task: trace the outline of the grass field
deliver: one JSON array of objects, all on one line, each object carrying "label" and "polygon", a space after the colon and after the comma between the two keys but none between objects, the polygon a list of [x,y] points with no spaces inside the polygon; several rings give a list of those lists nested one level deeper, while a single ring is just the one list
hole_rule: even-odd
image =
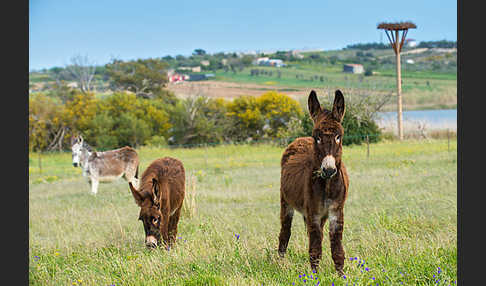
[{"label": "grass field", "polygon": [[186,209],[179,223],[179,232],[176,246],[168,252],[162,249],[149,251],[143,246],[144,233],[142,224],[137,220],[139,210],[129,192],[127,183],[123,180],[100,185],[97,197],[89,194],[89,187],[80,170],[72,166],[70,153],[42,154],[29,154],[29,280],[31,285],[292,285],[378,285],[454,285],[457,275],[457,219],[456,190],[457,178],[456,143],[438,139],[425,141],[407,140],[403,142],[392,141],[372,144],[368,159],[366,146],[344,146],[344,159],[350,176],[350,191],[345,207],[343,243],[346,254],[345,268],[346,278],[339,278],[335,272],[330,254],[326,223],[320,272],[316,275],[310,272],[307,247],[308,242],[301,214],[295,215],[287,256],[283,259],[278,258],[280,157],[284,148],[270,145],[227,145],[215,147],[186,149],[144,148],[137,150],[141,158],[141,172],[155,157],[172,156],[182,160],[186,169],[186,201],[195,198],[195,206]]},{"label": "grass field", "polygon": [[[292,68],[258,67],[246,68],[237,73],[220,71],[216,73],[215,81],[233,82],[243,84],[259,84],[263,86],[284,87],[288,89],[282,91],[290,95],[295,91],[302,89],[344,89],[365,90],[372,94],[390,93],[396,95],[396,79],[394,71],[380,71],[380,75],[366,76],[355,74],[347,74],[342,72],[342,67],[330,66],[329,67],[311,65]],[[443,74],[431,72],[412,72],[402,71],[402,84],[403,106],[404,110],[433,109],[448,109],[457,107],[457,78],[455,74]],[[249,71],[255,68],[273,72],[271,76],[267,75],[251,76]],[[396,111],[396,98],[384,107],[382,111]],[[281,71],[280,79],[277,75],[277,71]],[[317,79],[311,79],[318,75]]]}]

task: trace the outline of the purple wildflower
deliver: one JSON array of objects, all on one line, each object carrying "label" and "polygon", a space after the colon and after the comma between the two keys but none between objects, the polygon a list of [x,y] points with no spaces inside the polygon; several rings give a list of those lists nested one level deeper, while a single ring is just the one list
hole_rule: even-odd
[{"label": "purple wildflower", "polygon": [[235,234],[236,240],[238,241],[240,237],[240,235],[239,234]]},{"label": "purple wildflower", "polygon": [[364,269],[367,271],[369,271],[369,268],[367,267]]}]

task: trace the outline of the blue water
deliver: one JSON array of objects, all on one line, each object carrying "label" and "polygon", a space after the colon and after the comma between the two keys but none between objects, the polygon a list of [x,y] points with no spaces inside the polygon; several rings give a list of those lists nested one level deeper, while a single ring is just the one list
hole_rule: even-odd
[{"label": "blue water", "polygon": [[[426,110],[404,111],[402,113],[404,125],[409,124],[416,124],[419,122],[425,122],[429,128],[451,128],[455,129],[457,126],[457,109],[446,109],[444,110]],[[384,126],[391,123],[396,125],[397,117],[397,112],[379,112],[377,121],[380,126]]]}]

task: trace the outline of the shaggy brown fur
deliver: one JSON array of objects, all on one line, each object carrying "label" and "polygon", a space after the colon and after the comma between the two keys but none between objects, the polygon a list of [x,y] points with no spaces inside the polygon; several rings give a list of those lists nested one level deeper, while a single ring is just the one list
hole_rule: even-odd
[{"label": "shaggy brown fur", "polygon": [[287,147],[283,154],[281,161],[281,183],[280,194],[281,210],[280,214],[281,226],[278,251],[282,258],[285,254],[291,234],[291,226],[294,209],[303,215],[309,239],[309,252],[311,268],[317,272],[317,268],[321,259],[322,251],[323,227],[327,219],[329,219],[329,232],[331,251],[336,270],[340,275],[344,275],[343,270],[345,256],[341,241],[343,229],[343,209],[349,184],[348,176],[344,164],[341,159],[342,153],[342,138],[344,131],[341,123],[345,111],[344,98],[341,92],[337,89],[332,112],[321,108],[314,90],[310,93],[308,101],[310,115],[314,121],[314,125],[312,137],[304,137],[298,138]]},{"label": "shaggy brown fur", "polygon": [[136,190],[130,182],[129,185],[136,203],[141,208],[139,218],[143,223],[146,237],[145,242],[147,247],[153,248],[160,244],[161,238],[168,249],[175,241],[177,233],[177,227],[182,207],[185,194],[185,171],[182,162],[177,159],[168,157],[164,157],[153,161],[142,174],[139,190]]}]

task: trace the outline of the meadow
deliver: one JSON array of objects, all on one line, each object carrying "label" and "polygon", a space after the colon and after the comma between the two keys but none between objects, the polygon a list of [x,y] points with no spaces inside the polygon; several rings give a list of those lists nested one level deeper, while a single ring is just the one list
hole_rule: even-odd
[{"label": "meadow", "polygon": [[29,285],[36,285],[454,285],[457,278],[457,142],[440,139],[418,140],[409,139],[404,141],[385,141],[371,145],[368,158],[366,145],[343,146],[343,156],[350,178],[350,188],[344,211],[343,245],[346,255],[344,279],[337,276],[331,257],[326,222],[322,257],[319,274],[311,273],[308,261],[308,241],[301,214],[295,214],[287,255],[282,259],[278,257],[280,160],[284,148],[273,144],[236,145],[190,148],[140,147],[141,172],[156,158],[167,156],[179,158],[186,167],[186,204],[179,225],[177,244],[169,251],[161,249],[150,251],[145,248],[143,225],[138,219],[139,210],[124,180],[101,184],[97,196],[90,195],[87,180],[81,177],[81,170],[71,165],[71,153],[29,154]]},{"label": "meadow", "polygon": [[[220,71],[215,73],[215,80],[225,82],[232,82],[242,84],[242,88],[247,84],[257,84],[263,87],[278,87],[280,91],[290,95],[299,91],[313,89],[324,89],[334,90],[338,87],[345,90],[381,96],[385,94],[393,94],[393,99],[383,107],[381,111],[396,111],[396,72],[392,70],[383,70],[372,76],[365,76],[361,74],[350,74],[342,72],[342,65],[323,65],[310,64],[306,65],[279,68],[273,67],[255,67],[245,68],[237,73]],[[403,106],[404,110],[443,109],[455,109],[457,105],[457,78],[456,74],[425,71],[408,71],[403,67],[402,74],[402,84]],[[258,69],[267,73],[256,76],[250,74],[252,69]]]}]

